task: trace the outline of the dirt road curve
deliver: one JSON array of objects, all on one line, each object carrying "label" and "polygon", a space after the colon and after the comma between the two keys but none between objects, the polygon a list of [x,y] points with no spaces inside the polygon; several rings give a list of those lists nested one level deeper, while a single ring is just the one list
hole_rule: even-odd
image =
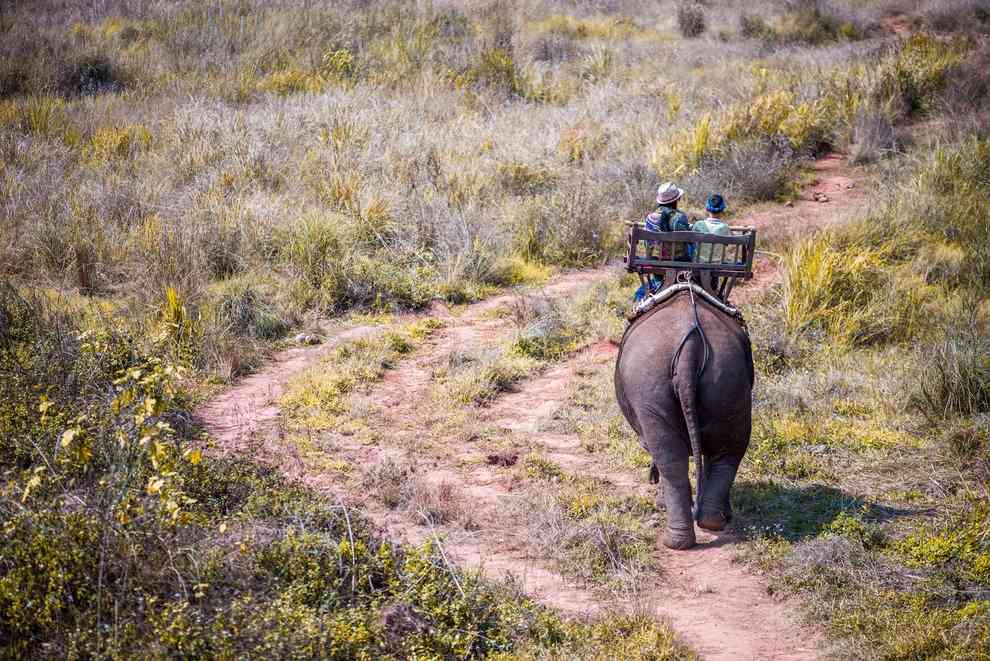
[{"label": "dirt road curve", "polygon": [[[570,385],[578,372],[611,370],[616,348],[607,341],[595,342],[563,362],[534,374],[486,408],[473,410],[478,419],[457,421],[456,413],[429,406],[435,370],[455,352],[482,351],[512,337],[512,321],[491,313],[512,300],[512,295],[491,298],[454,315],[440,305],[429,313],[444,318],[446,325],[372,387],[372,391],[353,396],[349,407],[384,433],[373,437],[333,430],[320,439],[320,448],[335,460],[358,466],[373,466],[386,460],[411,468],[415,480],[442,493],[456,494],[460,514],[448,522],[429,524],[371,498],[355,481],[309,466],[279,432],[279,399],[292,375],[323,358],[338,343],[380,332],[383,326],[340,326],[327,328],[323,345],[287,350],[258,373],[239,382],[203,407],[197,414],[220,452],[243,453],[281,468],[287,475],[329,492],[360,508],[392,537],[415,543],[437,535],[452,561],[499,579],[510,573],[528,594],[546,605],[572,614],[591,614],[612,608],[628,608],[628,596],[608,596],[567,579],[548,558],[540,556],[527,536],[542,534],[526,511],[527,479],[484,460],[488,449],[471,429],[495,429],[524,451],[537,451],[571,475],[592,476],[617,492],[653,495],[644,474],[619,471],[583,448],[577,436],[554,431],[548,423],[567,401]],[[635,596],[636,606],[667,620],[678,634],[705,659],[812,659],[820,647],[819,635],[796,621],[796,606],[770,595],[764,580],[733,561],[733,533],[714,535],[698,530],[699,547],[685,552],[655,550],[657,572],[644,578]],[[814,164],[816,181],[791,206],[769,205],[738,222],[766,229],[775,226],[804,234],[862,214],[868,197],[839,157],[828,157]],[[549,298],[565,298],[618,271],[618,266],[563,274],[538,292]],[[760,255],[754,281],[735,291],[734,300],[742,302],[770,286],[778,275],[775,257]]]}]

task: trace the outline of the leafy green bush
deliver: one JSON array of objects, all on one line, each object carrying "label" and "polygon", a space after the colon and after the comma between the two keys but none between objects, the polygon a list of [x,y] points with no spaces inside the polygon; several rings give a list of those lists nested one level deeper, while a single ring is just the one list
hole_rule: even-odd
[{"label": "leafy green bush", "polygon": [[288,330],[288,324],[271,305],[262,299],[255,288],[248,285],[233,288],[225,292],[217,304],[215,312],[218,324],[224,329],[236,335],[251,337],[258,339],[276,339],[284,335]]},{"label": "leafy green bush", "polygon": [[943,522],[939,529],[920,531],[895,544],[897,551],[907,557],[914,566],[947,566],[955,570],[964,580],[985,586],[990,585],[990,544],[985,533],[985,526],[990,513],[986,503],[978,501],[969,505],[966,510],[949,520]]},{"label": "leafy green bush", "polygon": [[773,29],[760,15],[743,12],[739,17],[739,31],[742,36],[746,38],[758,38],[770,41],[773,37]]},{"label": "leafy green bush", "polygon": [[679,30],[682,36],[689,38],[694,38],[699,36],[706,30],[706,24],[704,8],[701,4],[685,3],[678,6],[677,11],[677,21]]}]

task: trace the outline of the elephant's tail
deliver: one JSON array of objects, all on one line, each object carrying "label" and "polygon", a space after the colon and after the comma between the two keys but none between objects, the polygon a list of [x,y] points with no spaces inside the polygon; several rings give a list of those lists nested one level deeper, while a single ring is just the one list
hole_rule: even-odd
[{"label": "elephant's tail", "polygon": [[700,513],[700,504],[702,500],[704,470],[703,469],[703,456],[701,450],[701,429],[697,413],[697,385],[699,378],[697,370],[693,369],[694,359],[694,351],[686,351],[681,355],[675,368],[674,384],[676,393],[683,413],[696,470],[696,495],[694,505],[694,516],[696,520]]}]

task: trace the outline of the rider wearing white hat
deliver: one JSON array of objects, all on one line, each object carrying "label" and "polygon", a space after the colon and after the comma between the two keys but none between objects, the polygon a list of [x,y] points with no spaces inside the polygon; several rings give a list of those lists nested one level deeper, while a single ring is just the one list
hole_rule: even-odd
[{"label": "rider wearing white hat", "polygon": [[683,196],[684,191],[678,187],[673,181],[666,181],[658,187],[656,200],[659,205],[676,207],[676,202]]},{"label": "rider wearing white hat", "polygon": [[[678,231],[688,231],[692,228],[690,222],[685,214],[677,209],[678,202],[685,192],[672,182],[668,181],[660,185],[657,192],[657,206],[655,210],[645,217],[645,228],[649,231],[659,232]],[[681,259],[684,255],[674,255],[672,259]]]},{"label": "rider wearing white hat", "polygon": [[[685,214],[677,209],[678,202],[685,192],[670,180],[660,185],[657,190],[657,206],[654,211],[647,215],[645,219],[645,229],[653,232],[690,231],[691,223]],[[682,261],[690,261],[691,256],[684,244],[678,244],[674,250],[674,254],[669,256],[664,248],[661,258]],[[657,276],[653,276],[650,285],[651,292],[659,290],[662,280]],[[648,294],[645,287],[640,287],[635,294],[636,301],[641,300]]]}]

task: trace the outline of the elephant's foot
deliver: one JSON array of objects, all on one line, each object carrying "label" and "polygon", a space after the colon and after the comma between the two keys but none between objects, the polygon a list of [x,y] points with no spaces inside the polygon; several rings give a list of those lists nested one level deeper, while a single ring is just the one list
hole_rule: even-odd
[{"label": "elephant's foot", "polygon": [[721,513],[715,513],[713,514],[703,514],[698,520],[698,526],[706,530],[713,531],[720,531],[724,529],[728,519]]},{"label": "elephant's foot", "polygon": [[695,534],[693,530],[682,532],[667,530],[661,536],[661,543],[667,548],[675,550],[684,550],[693,547],[696,543]]}]

